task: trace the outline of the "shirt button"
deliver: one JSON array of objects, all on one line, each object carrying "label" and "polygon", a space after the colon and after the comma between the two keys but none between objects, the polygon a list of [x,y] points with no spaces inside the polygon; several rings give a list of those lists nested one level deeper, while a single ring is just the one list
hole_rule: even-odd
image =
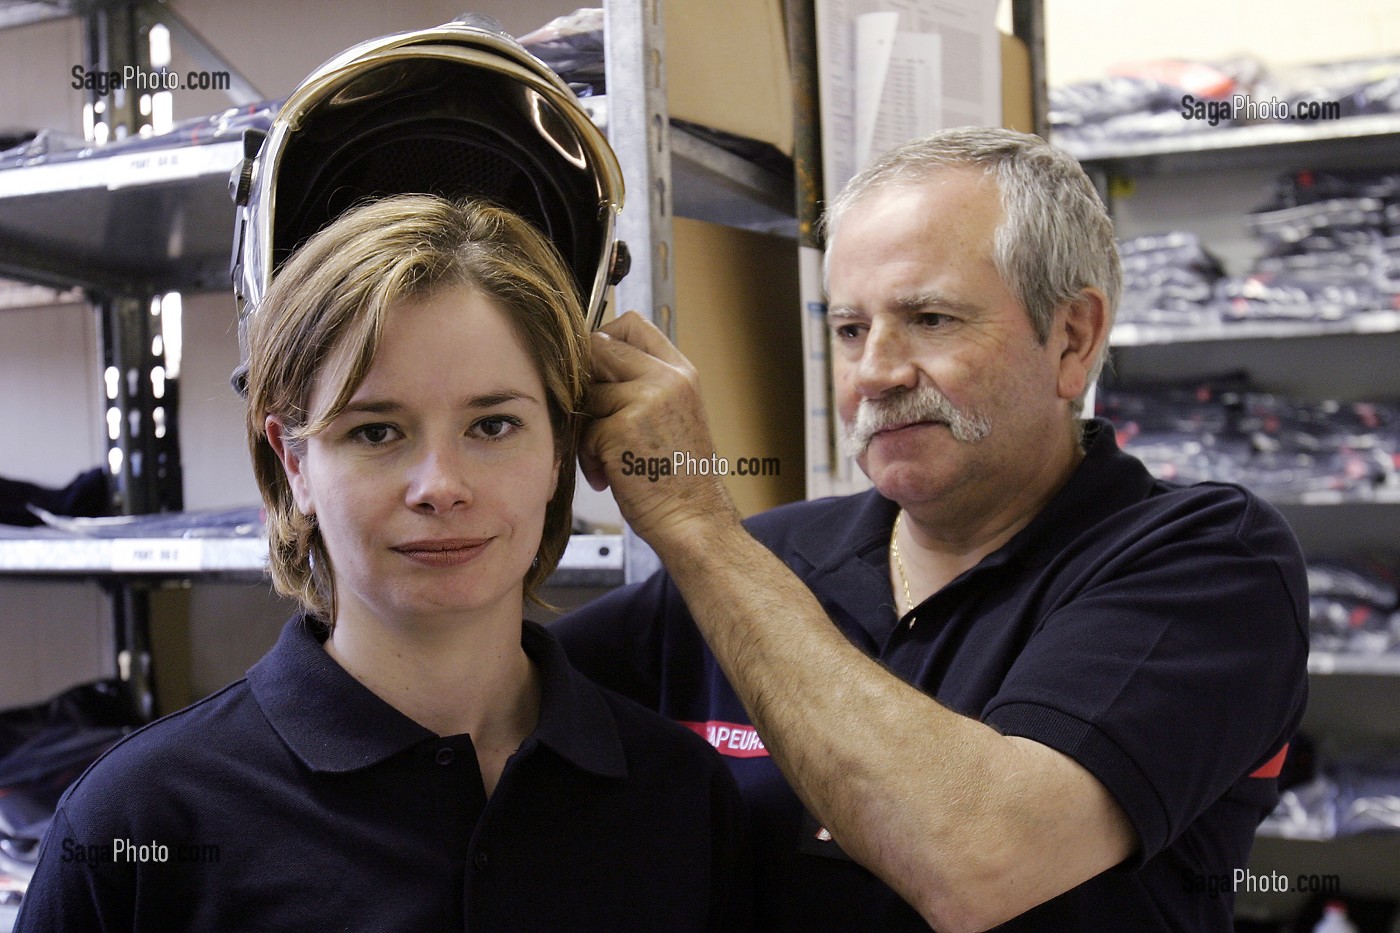
[{"label": "shirt button", "polygon": [[479,870],[485,870],[489,864],[489,858],[486,852],[482,851],[478,851],[474,859],[475,867]]},{"label": "shirt button", "polygon": [[454,752],[451,748],[443,747],[438,750],[436,754],[436,762],[440,765],[448,765],[452,763],[455,757]]}]

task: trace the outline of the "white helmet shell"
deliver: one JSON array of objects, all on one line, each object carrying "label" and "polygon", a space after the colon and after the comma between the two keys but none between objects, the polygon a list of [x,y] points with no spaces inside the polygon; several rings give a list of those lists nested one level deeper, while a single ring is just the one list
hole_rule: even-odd
[{"label": "white helmet shell", "polygon": [[[232,270],[234,291],[240,302],[240,332],[259,304],[277,270],[296,248],[350,207],[367,199],[403,193],[432,193],[451,198],[478,197],[518,213],[536,225],[557,248],[574,277],[590,326],[596,327],[602,316],[606,288],[627,273],[626,245],[614,241],[615,218],[624,198],[621,170],[604,134],[594,125],[566,83],[486,17],[467,16],[435,28],[387,36],[354,46],[315,69],[285,101],[266,135],[255,133],[245,138],[245,158],[230,181],[237,212]],[[245,367],[240,365],[233,382],[241,393]]]}]

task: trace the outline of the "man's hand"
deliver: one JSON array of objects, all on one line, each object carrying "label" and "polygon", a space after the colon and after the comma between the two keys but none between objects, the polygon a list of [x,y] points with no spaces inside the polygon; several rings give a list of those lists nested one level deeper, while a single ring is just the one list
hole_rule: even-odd
[{"label": "man's hand", "polygon": [[579,458],[585,477],[596,490],[611,486],[627,523],[665,559],[669,544],[680,545],[705,533],[707,522],[738,523],[738,514],[721,480],[713,475],[696,475],[681,466],[688,455],[692,463],[716,454],[700,396],[698,377],[692,365],[658,329],[635,312],[627,312],[592,335],[594,382],[587,408],[593,419],[581,440]]},{"label": "man's hand", "polygon": [[860,652],[834,624],[803,581],[745,530],[718,477],[671,474],[652,481],[645,471],[624,467],[640,458],[671,458],[677,450],[703,457],[713,452],[694,369],[657,329],[635,314],[627,314],[593,336],[595,386],[589,407],[596,420],[586,432],[579,457],[593,486],[611,485],[628,522],[656,550],[774,759],[798,795],[849,854],[891,886],[937,930],[985,930],[1069,889],[1128,857],[1136,844],[1135,832],[1120,807],[1098,781],[1072,759],[1029,740],[1003,736],[985,724],[946,709]]}]

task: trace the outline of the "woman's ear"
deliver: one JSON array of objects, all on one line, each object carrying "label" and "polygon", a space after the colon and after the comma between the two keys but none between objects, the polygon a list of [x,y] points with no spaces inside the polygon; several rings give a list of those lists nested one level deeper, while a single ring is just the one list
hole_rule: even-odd
[{"label": "woman's ear", "polygon": [[298,510],[307,515],[315,515],[314,499],[309,478],[304,469],[304,445],[294,440],[291,436],[284,421],[277,415],[268,415],[265,420],[265,431],[268,442],[278,457],[288,480]]}]

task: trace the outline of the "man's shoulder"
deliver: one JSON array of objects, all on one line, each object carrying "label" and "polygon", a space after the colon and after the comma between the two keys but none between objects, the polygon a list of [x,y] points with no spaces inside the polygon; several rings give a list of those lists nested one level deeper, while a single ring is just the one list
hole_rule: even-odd
[{"label": "man's shoulder", "polygon": [[1287,521],[1278,508],[1247,488],[1236,484],[1223,482],[1203,482],[1190,485],[1178,485],[1159,481],[1138,510],[1140,520],[1161,525],[1179,524],[1234,537],[1246,547],[1272,548],[1291,545],[1290,550],[1296,549],[1296,542]]},{"label": "man's shoulder", "polygon": [[877,492],[870,490],[860,493],[794,502],[778,506],[755,515],[745,521],[745,526],[756,539],[781,552],[787,546],[815,535],[827,539],[856,525],[881,501]]},{"label": "man's shoulder", "polygon": [[1279,509],[1247,488],[1232,483],[1210,482],[1182,485],[1156,481],[1147,496],[1100,519],[1080,531],[1077,544],[1064,548],[1065,558],[1088,554],[1097,562],[1109,561],[1118,567],[1152,568],[1155,574],[1170,566],[1187,575],[1240,575],[1251,567],[1261,585],[1267,580],[1270,593],[1285,592],[1297,624],[1305,628],[1307,591],[1305,558],[1296,536]]}]

